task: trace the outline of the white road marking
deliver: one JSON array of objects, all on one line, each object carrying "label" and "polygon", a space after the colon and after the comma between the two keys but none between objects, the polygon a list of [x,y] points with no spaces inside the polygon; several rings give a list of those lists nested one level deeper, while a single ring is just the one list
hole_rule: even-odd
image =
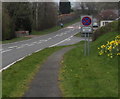
[{"label": "white road marking", "polygon": [[43,42],[39,42],[36,44],[41,44]]},{"label": "white road marking", "polygon": [[19,49],[23,47],[18,47],[15,49]]},{"label": "white road marking", "polygon": [[75,28],[73,26],[69,26],[66,28],[70,29]]},{"label": "white road marking", "polygon": [[33,46],[35,44],[30,44],[27,46]]},{"label": "white road marking", "polygon": [[29,40],[24,40],[16,42],[4,44],[1,45],[13,44],[14,44],[26,41],[30,41],[32,39],[27,39]]},{"label": "white road marking", "polygon": [[16,63],[17,62],[14,62],[5,67],[1,69],[0,70],[1,73],[2,71],[7,69],[8,68],[12,65]]},{"label": "white road marking", "polygon": [[44,42],[48,40],[39,40],[40,42]]},{"label": "white road marking", "polygon": [[43,49],[40,49],[36,51],[31,54],[29,54],[19,59],[12,63],[1,69],[0,70],[1,73],[4,69],[5,70],[17,62],[22,60],[28,56],[32,55],[32,54],[42,50]]},{"label": "white road marking", "polygon": [[53,38],[48,38],[48,40],[52,39]]},{"label": "white road marking", "polygon": [[28,44],[22,44],[22,45],[16,48],[17,49],[24,48],[22,47],[29,46],[29,44]]},{"label": "white road marking", "polygon": [[25,47],[26,45],[30,45],[28,44],[22,44],[22,45],[16,48],[17,49],[19,49]]},{"label": "white road marking", "polygon": [[30,44],[23,44],[27,46]]},{"label": "white road marking", "polygon": [[36,51],[34,52],[38,52],[42,50],[43,49],[40,49]]},{"label": "white road marking", "polygon": [[0,51],[4,50],[5,49],[0,49]]},{"label": "white road marking", "polygon": [[61,41],[57,43],[50,46],[48,47],[53,47],[62,43],[66,41],[67,40],[71,40],[72,37],[78,33],[75,33],[75,34],[69,37],[68,38]]},{"label": "white road marking", "polygon": [[44,40],[40,40],[38,41],[42,41]]},{"label": "white road marking", "polygon": [[71,39],[70,38],[65,41],[70,41]]},{"label": "white road marking", "polygon": [[21,58],[16,61],[15,62],[19,61],[25,58],[27,56],[25,56]]},{"label": "white road marking", "polygon": [[64,35],[66,34],[68,33],[64,33]]},{"label": "white road marking", "polygon": [[10,46],[12,47],[7,47],[11,49],[17,47],[19,46]]},{"label": "white road marking", "polygon": [[25,56],[12,63],[5,67],[1,69],[0,70],[1,73],[4,69],[5,70],[17,62],[25,58],[27,56]]},{"label": "white road marking", "polygon": [[33,54],[28,54],[28,56],[32,55]]},{"label": "white road marking", "polygon": [[54,36],[54,38],[58,36],[63,36],[65,34],[63,33],[59,34],[58,34]]},{"label": "white road marking", "polygon": [[68,37],[68,38],[61,41],[57,43],[50,46],[48,47],[53,47],[64,42],[69,39],[73,37],[74,36],[72,36]]},{"label": "white road marking", "polygon": [[15,48],[18,49],[25,47],[23,46],[22,44],[22,46]]},{"label": "white road marking", "polygon": [[36,43],[38,42],[34,42],[32,43]]},{"label": "white road marking", "polygon": [[55,37],[59,36],[57,35],[53,36]]},{"label": "white road marking", "polygon": [[12,50],[13,49],[10,49],[6,50],[0,52],[3,53],[4,53]]}]

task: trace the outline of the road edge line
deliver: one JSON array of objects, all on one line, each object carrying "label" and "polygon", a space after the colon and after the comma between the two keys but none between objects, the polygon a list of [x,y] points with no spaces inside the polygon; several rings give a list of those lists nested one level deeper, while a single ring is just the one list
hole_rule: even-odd
[{"label": "road edge line", "polygon": [[25,55],[27,56],[22,57],[15,61],[5,67],[1,69],[0,68],[0,72],[1,72],[7,69],[16,63],[22,60],[28,56],[29,56],[42,50],[43,49],[40,49],[36,51],[31,54]]}]

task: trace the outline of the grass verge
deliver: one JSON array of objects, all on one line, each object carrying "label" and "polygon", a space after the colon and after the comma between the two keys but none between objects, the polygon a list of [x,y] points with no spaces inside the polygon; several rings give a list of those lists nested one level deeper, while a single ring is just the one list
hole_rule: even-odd
[{"label": "grass verge", "polygon": [[80,37],[81,37],[81,33],[77,33],[76,35],[73,36]]},{"label": "grass verge", "polygon": [[9,40],[2,41],[2,44],[11,43],[19,41],[26,40],[30,39],[30,37],[18,37],[20,38],[16,38]]},{"label": "grass verge", "polygon": [[28,88],[28,86],[31,81],[36,73],[40,68],[43,63],[49,55],[50,55],[54,52],[64,47],[54,47],[52,48],[47,48],[39,52],[35,53],[30,56],[29,56],[13,65],[9,68],[6,70],[2,72],[2,78],[3,76],[2,83],[2,96],[3,98],[8,97],[21,97]]},{"label": "grass verge", "polygon": [[[61,27],[60,26],[56,26],[42,31],[34,31],[30,34],[35,35],[43,35],[54,32],[61,29]],[[63,25],[65,26],[63,27],[66,27],[73,24],[80,21],[78,20],[80,19],[77,19],[73,21]]]},{"label": "grass verge", "polygon": [[60,82],[60,86],[62,93],[64,97],[117,97],[118,95],[118,57],[111,59],[106,56],[99,56],[98,54],[98,50],[97,48],[108,41],[112,40],[117,34],[118,33],[109,32],[111,33],[107,33],[100,37],[96,41],[91,43],[91,51],[89,56],[84,56],[84,44],[85,43],[81,42],[75,46],[77,47],[73,49],[64,55],[64,57],[62,63],[63,66],[61,68],[59,78]]}]

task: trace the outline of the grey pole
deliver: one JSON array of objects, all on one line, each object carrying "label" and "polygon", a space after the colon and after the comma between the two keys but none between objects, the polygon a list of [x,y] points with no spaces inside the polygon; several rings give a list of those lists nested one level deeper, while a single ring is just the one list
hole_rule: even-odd
[{"label": "grey pole", "polygon": [[89,56],[90,48],[90,43],[89,38],[90,36],[88,32],[88,54]]},{"label": "grey pole", "polygon": [[86,43],[87,45],[86,36],[86,32],[85,34],[85,40],[84,51],[84,56],[86,56],[86,51],[87,53],[86,48]]}]

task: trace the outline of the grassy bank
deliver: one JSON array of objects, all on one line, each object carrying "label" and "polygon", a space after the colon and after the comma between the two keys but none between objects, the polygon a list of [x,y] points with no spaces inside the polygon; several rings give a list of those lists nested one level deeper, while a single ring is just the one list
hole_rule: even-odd
[{"label": "grassy bank", "polygon": [[31,38],[29,37],[18,37],[20,38],[15,38],[10,40],[6,40],[2,41],[2,44],[11,43],[20,41],[25,40],[27,40]]},{"label": "grassy bank", "polygon": [[[54,32],[61,29],[61,27],[60,26],[56,26],[42,31],[34,31],[30,34],[35,35],[43,35]],[[76,19],[76,20],[70,22],[66,24],[64,24],[64,27],[66,27],[73,24],[80,21],[78,20],[80,19]]]},{"label": "grassy bank", "polygon": [[118,33],[114,32],[110,32],[103,35],[98,39],[90,44],[91,49],[90,54],[89,56],[84,56],[84,44],[83,42],[76,45],[76,48],[75,48],[64,55],[64,60],[63,58],[62,65],[63,65],[60,71],[60,75],[59,78],[60,82],[60,86],[62,93],[64,97],[116,97],[118,94],[118,57],[111,59],[106,56],[99,56],[98,54],[98,50],[97,48],[108,41],[112,40]]},{"label": "grassy bank", "polygon": [[98,38],[100,38],[98,37],[106,33],[111,32],[117,32],[120,27],[119,23],[120,25],[120,21],[115,21],[113,22],[112,22],[108,24],[107,24],[104,26],[100,28],[98,28],[95,32],[94,30],[93,37],[93,41],[94,41]]},{"label": "grassy bank", "polygon": [[43,63],[49,55],[50,55],[54,52],[64,47],[55,47],[53,48],[48,48],[41,51],[33,54],[30,56],[29,56],[13,65],[2,73],[3,78],[2,81],[3,85],[2,86],[2,94],[3,98],[6,97],[21,97],[28,88],[28,86],[31,81],[36,73],[40,68]]},{"label": "grassy bank", "polygon": [[74,36],[78,37],[81,37],[81,33],[78,33]]}]

